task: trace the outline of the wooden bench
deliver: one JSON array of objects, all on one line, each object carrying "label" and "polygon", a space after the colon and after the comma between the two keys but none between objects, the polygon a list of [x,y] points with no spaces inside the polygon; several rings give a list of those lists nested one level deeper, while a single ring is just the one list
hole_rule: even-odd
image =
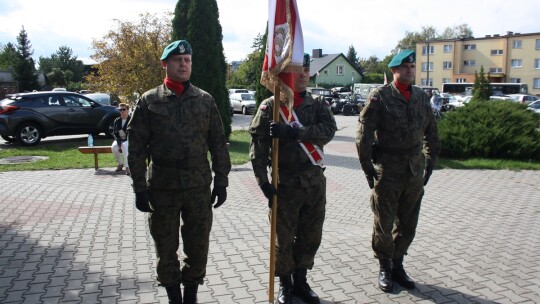
[{"label": "wooden bench", "polygon": [[99,165],[98,164],[98,154],[107,153],[112,153],[112,151],[111,146],[95,146],[91,147],[85,146],[83,146],[78,148],[79,151],[84,154],[94,154],[95,168],[95,170],[98,170]]}]

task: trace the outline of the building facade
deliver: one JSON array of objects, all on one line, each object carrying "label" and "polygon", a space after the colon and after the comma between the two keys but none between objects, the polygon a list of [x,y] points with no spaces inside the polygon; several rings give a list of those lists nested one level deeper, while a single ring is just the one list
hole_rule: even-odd
[{"label": "building facade", "polygon": [[323,54],[322,49],[313,49],[312,52],[310,68],[310,77],[309,86],[318,86],[321,84],[336,86],[351,87],[353,83],[361,82],[362,76],[360,72],[347,59],[342,53],[336,54]]},{"label": "building facade", "polygon": [[416,44],[417,62],[416,85],[433,86],[441,89],[443,83],[474,83],[475,77],[475,71],[479,73],[482,66],[487,76],[489,72],[489,83],[524,83],[528,85],[529,94],[540,96],[540,32],[524,34],[509,32],[508,31],[506,35],[487,35],[481,38],[467,38],[426,41]]}]

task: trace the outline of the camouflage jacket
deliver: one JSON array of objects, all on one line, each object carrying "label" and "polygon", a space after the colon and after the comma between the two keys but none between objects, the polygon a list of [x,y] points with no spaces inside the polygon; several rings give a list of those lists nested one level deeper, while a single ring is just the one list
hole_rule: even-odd
[{"label": "camouflage jacket", "polygon": [[[324,176],[319,166],[313,165],[297,140],[287,139],[280,139],[278,160],[279,166],[279,183],[293,186],[308,187],[320,181]],[[294,110],[302,126],[298,131],[298,141],[307,141],[317,145],[322,149],[334,136],[337,126],[333,115],[325,103],[313,99],[308,93],[299,107]],[[272,139],[270,135],[270,123],[273,119],[273,111],[274,99],[272,97],[263,101],[251,122],[249,129],[252,139],[250,146],[250,156],[255,176],[259,185],[268,181],[268,168],[271,164],[271,153]]]},{"label": "camouflage jacket", "polygon": [[[162,84],[144,94],[138,102],[128,126],[128,134],[129,148],[128,161],[133,181],[133,186],[135,193],[144,190],[149,187],[160,189],[183,189],[206,185],[212,183],[212,174],[208,160],[208,151],[211,155],[212,169],[214,173],[214,185],[219,186],[228,186],[228,175],[231,169],[230,159],[221,119],[218,109],[212,96],[206,92],[192,85],[187,86],[180,98]],[[146,180],[147,162],[148,158],[152,159],[148,174],[148,185]]]},{"label": "camouflage jacket", "polygon": [[[361,164],[370,163],[375,155],[377,165],[384,167],[383,171],[388,171],[405,174],[409,172],[414,176],[423,173],[425,166],[425,158],[434,165],[440,150],[440,143],[437,130],[437,126],[428,97],[419,87],[412,86],[411,96],[408,103],[393,82],[371,92],[365,106],[360,113],[356,139],[357,150]],[[372,156],[372,146],[375,141],[375,151]]]}]

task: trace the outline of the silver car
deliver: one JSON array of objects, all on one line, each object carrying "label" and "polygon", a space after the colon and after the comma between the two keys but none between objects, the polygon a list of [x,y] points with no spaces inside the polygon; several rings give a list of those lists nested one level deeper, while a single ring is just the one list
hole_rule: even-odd
[{"label": "silver car", "polygon": [[250,93],[235,93],[230,95],[230,99],[233,109],[233,111],[240,112],[244,115],[252,114],[254,113],[256,101],[255,102],[254,94]]}]

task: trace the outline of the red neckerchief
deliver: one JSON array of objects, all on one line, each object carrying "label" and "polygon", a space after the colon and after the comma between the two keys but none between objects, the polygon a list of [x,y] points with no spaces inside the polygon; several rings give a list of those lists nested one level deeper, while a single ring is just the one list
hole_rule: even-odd
[{"label": "red neckerchief", "polygon": [[184,84],[181,82],[174,81],[166,77],[164,81],[165,86],[170,89],[174,91],[177,96],[181,96],[184,90]]},{"label": "red neckerchief", "polygon": [[409,84],[405,84],[399,83],[397,80],[394,82],[396,86],[400,92],[405,98],[408,102],[410,99],[411,93],[409,90]]},{"label": "red neckerchief", "polygon": [[306,93],[305,91],[303,92],[299,92],[301,93],[294,92],[294,108],[298,108],[304,100],[304,98]]}]

